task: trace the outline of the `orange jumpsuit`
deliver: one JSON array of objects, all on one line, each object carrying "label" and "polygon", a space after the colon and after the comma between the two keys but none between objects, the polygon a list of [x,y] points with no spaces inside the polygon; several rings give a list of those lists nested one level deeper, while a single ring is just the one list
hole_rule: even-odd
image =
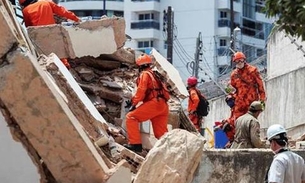
[{"label": "orange jumpsuit", "polygon": [[236,89],[236,93],[234,94],[235,98],[235,105],[233,108],[233,114],[236,119],[240,116],[244,114],[248,111],[250,104],[254,101],[265,101],[265,92],[263,82],[259,72],[258,72],[257,68],[246,63],[245,62],[245,66],[241,69],[235,69],[231,74],[231,85]]},{"label": "orange jumpsuit", "polygon": [[67,10],[63,7],[58,5],[51,1],[43,0],[38,0],[38,1],[25,7],[22,11],[25,24],[26,27],[31,26],[38,26],[55,24],[55,20],[53,16],[53,14],[57,14],[58,15],[74,21],[78,23],[79,19],[74,13]]},{"label": "orange jumpsuit", "polygon": [[149,120],[151,121],[154,134],[158,140],[163,134],[167,132],[167,123],[169,114],[169,110],[168,105],[166,100],[157,96],[157,91],[153,90],[154,86],[158,85],[155,79],[152,79],[148,72],[152,73],[151,69],[149,69],[142,71],[137,81],[137,89],[136,94],[132,98],[132,105],[135,106],[140,102],[143,101],[143,104],[138,107],[134,110],[127,113],[126,118],[126,122],[127,132],[129,140],[129,144],[141,144],[141,138],[139,128],[139,123]]},{"label": "orange jumpsuit", "polygon": [[231,124],[232,128],[233,126],[233,131],[227,132],[227,134],[228,138],[232,140],[233,139],[235,130],[234,127],[235,120],[242,115],[247,113],[250,105],[253,101],[265,101],[266,99],[264,87],[262,79],[259,72],[258,72],[257,68],[246,63],[245,62],[245,66],[241,69],[235,68],[231,74],[230,82],[232,86],[236,89],[236,91],[233,95],[235,98],[235,104],[233,108],[231,110],[231,115],[229,119],[226,120]]},{"label": "orange jumpsuit", "polygon": [[198,95],[197,93],[197,89],[195,87],[191,87],[190,89],[189,87],[189,91],[188,108],[188,116],[190,120],[191,120],[195,127],[199,132],[201,123],[200,125],[202,117],[194,113],[196,110],[200,100]]},{"label": "orange jumpsuit", "polygon": [[[78,23],[79,19],[73,12],[68,11],[63,7],[58,5],[51,1],[43,0],[38,0],[38,1],[25,7],[22,11],[25,24],[26,27],[31,26],[39,26],[55,24],[55,20],[53,16],[53,14],[57,14],[58,15],[74,21]],[[70,68],[70,65],[66,58],[61,58],[61,60],[67,68]]]}]

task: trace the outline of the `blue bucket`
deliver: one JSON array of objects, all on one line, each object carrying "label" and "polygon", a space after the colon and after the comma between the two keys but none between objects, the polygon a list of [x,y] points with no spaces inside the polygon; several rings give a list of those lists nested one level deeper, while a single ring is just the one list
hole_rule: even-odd
[{"label": "blue bucket", "polygon": [[214,147],[219,149],[223,149],[227,143],[228,141],[228,139],[224,131],[220,129],[218,131],[214,132]]}]

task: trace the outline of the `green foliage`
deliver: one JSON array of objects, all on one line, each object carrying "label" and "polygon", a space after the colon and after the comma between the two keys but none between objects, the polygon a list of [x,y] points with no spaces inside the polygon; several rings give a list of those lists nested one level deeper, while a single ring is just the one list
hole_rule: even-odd
[{"label": "green foliage", "polygon": [[284,30],[287,33],[293,36],[301,37],[303,41],[304,39],[305,41],[305,0],[266,0],[265,4],[266,4],[264,11],[269,18],[276,17],[277,20],[276,23],[278,25],[280,30]]}]

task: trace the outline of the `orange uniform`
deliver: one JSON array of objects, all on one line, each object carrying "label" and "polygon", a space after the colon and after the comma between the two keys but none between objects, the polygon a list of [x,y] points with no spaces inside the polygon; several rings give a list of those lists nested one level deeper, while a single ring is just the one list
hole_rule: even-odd
[{"label": "orange uniform", "polygon": [[158,139],[165,133],[167,132],[167,122],[169,114],[169,110],[167,102],[164,98],[158,96],[158,92],[153,88],[158,85],[158,84],[151,69],[147,68],[146,70],[142,71],[137,81],[137,90],[135,94],[132,99],[132,105],[135,106],[141,101],[144,103],[134,110],[129,112],[126,116],[126,122],[127,132],[129,140],[129,144],[141,144],[141,138],[139,128],[139,123],[149,120],[152,122],[152,126],[155,137]]},{"label": "orange uniform", "polygon": [[235,99],[235,105],[232,109],[233,117],[236,119],[240,116],[244,114],[248,111],[250,104],[254,101],[265,101],[266,98],[265,93],[263,82],[259,72],[258,72],[257,68],[246,63],[245,62],[245,66],[241,69],[235,69],[231,74],[231,84],[236,90],[236,91],[234,95]]},{"label": "orange uniform", "polygon": [[[37,0],[39,1],[30,4],[24,7],[22,11],[25,24],[26,27],[31,26],[39,26],[55,24],[55,20],[53,15],[56,14],[60,16],[74,21],[78,23],[79,19],[73,12],[68,11],[63,7],[58,5],[51,1],[45,0]],[[66,67],[70,69],[70,64],[66,58],[61,58],[61,60]],[[24,3],[25,1],[24,0],[20,0],[20,4]]]},{"label": "orange uniform", "polygon": [[190,120],[191,120],[197,130],[200,130],[200,124],[202,117],[194,113],[196,110],[200,100],[198,95],[196,87],[190,87],[189,90],[188,108],[188,116]]},{"label": "orange uniform", "polygon": [[231,74],[231,79],[230,84],[237,90],[233,95],[235,99],[235,104],[232,108],[230,118],[226,120],[231,126],[230,130],[226,130],[226,134],[230,142],[234,139],[235,131],[235,120],[239,117],[247,113],[249,109],[250,104],[254,101],[265,101],[266,97],[263,83],[262,79],[256,67],[250,65],[246,63],[243,68],[236,68]]},{"label": "orange uniform", "polygon": [[77,22],[79,21],[79,18],[72,12],[68,11],[63,7],[58,5],[51,1],[43,0],[38,0],[37,2],[30,4],[23,9],[22,11],[24,19],[25,25],[26,27],[31,26],[38,26],[55,24],[55,20],[53,16],[53,14],[57,14],[58,15]]}]

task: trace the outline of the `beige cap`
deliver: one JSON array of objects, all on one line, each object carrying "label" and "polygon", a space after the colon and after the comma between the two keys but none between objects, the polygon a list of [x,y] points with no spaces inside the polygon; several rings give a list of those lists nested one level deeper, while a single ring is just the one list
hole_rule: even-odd
[{"label": "beige cap", "polygon": [[263,107],[260,101],[253,101],[250,106],[249,110],[256,111],[263,111]]}]

